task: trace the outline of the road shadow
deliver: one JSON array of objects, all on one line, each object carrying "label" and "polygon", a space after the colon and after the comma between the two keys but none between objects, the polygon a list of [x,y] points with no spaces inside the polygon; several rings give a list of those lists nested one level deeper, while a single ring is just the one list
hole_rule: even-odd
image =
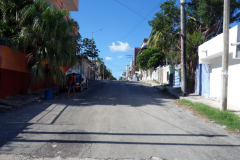
[{"label": "road shadow", "polygon": [[[56,124],[56,122],[59,118],[68,108],[73,106],[76,107],[108,106],[119,107],[123,106],[132,107],[140,107],[150,105],[161,107],[168,107],[169,102],[173,102],[174,98],[164,94],[159,93],[159,91],[148,85],[137,82],[102,81],[97,82],[92,87],[85,91],[76,93],[76,98],[72,99],[66,99],[66,92],[60,95],[55,99],[50,100],[36,101],[16,109],[5,112],[0,114],[0,153],[11,152],[13,149],[10,144],[15,143],[46,143],[53,144],[51,143],[66,144],[116,144],[123,145],[121,144],[138,145],[148,145],[191,146],[207,146],[230,147],[240,147],[240,145],[212,144],[177,143],[141,142],[100,141],[88,140],[88,138],[81,140],[67,140],[67,135],[74,135],[78,136],[86,135],[90,136],[95,135],[118,136],[151,136],[158,137],[162,136],[189,137],[225,137],[228,135],[194,134],[159,134],[143,133],[139,134],[135,133],[115,133],[93,132],[76,131],[58,132],[24,131],[32,128],[30,127],[36,123],[31,122],[36,119],[37,124],[45,125],[49,127],[61,124]],[[66,135],[59,139],[35,139],[19,137],[19,134],[24,135],[43,135],[47,134],[52,135]],[[41,123],[42,120],[46,118],[48,114],[56,109],[60,111],[49,118],[47,123]],[[1,148],[6,145],[9,145],[6,150]],[[42,147],[41,152],[46,151]],[[71,153],[74,155],[77,153]]]}]

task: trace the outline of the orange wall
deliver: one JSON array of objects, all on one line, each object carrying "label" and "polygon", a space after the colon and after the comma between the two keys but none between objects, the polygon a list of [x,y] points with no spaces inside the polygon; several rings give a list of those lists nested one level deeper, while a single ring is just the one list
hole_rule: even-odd
[{"label": "orange wall", "polygon": [[[25,91],[29,82],[30,78],[30,75],[29,70],[27,67],[28,58],[26,54],[18,51],[18,52],[13,51],[12,49],[6,46],[2,45],[0,45],[0,98],[4,98],[7,96],[18,94]],[[32,91],[35,91],[39,89],[49,88],[50,87],[55,86],[57,85],[53,83],[47,84],[45,80],[40,80],[40,83],[34,84],[32,87]],[[60,67],[61,70],[65,73],[69,68],[69,66],[65,66],[67,67]]]},{"label": "orange wall", "polygon": [[[10,48],[6,46],[2,45],[0,45],[0,68],[3,69],[11,70],[20,72],[29,73],[30,73],[28,67],[27,68],[28,59],[27,54],[24,53],[19,51],[14,51]],[[67,66],[65,67],[60,67],[60,68],[63,72],[64,73],[71,67]]]},{"label": "orange wall", "polygon": [[10,48],[6,46],[2,45],[0,45],[0,68],[5,69],[21,72],[29,73],[29,70],[27,66],[28,60],[27,54],[24,53],[19,51],[14,51]]},{"label": "orange wall", "polygon": [[62,66],[59,67],[62,72],[65,73],[70,67],[71,66],[60,67]]}]

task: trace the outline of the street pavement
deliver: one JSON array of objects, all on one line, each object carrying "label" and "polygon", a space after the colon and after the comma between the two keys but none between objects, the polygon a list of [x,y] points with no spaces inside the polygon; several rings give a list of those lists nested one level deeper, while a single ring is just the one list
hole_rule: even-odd
[{"label": "street pavement", "polygon": [[165,94],[159,93],[158,90],[146,84],[137,82],[115,81],[98,81],[82,92],[77,92],[74,98],[66,99],[66,92],[51,100],[35,101],[19,108],[4,112],[0,114],[0,159],[27,159],[81,159],[85,158],[106,159],[149,159],[152,157],[159,157],[155,159],[184,160],[189,159],[193,160],[224,159],[239,159],[240,154],[240,135],[225,130],[223,126],[218,125],[194,115],[190,110],[181,108],[174,103],[175,99]]}]

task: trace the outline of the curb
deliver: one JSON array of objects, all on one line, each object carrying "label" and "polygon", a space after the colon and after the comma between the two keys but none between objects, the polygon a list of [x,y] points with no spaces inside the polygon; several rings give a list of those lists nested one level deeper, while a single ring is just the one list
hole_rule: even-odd
[{"label": "curb", "polygon": [[[166,93],[173,97],[178,99],[181,98],[181,97],[174,93],[170,91],[166,92]],[[155,88],[159,90],[160,91],[162,90],[158,87],[160,86],[152,86]]]},{"label": "curb", "polygon": [[30,99],[25,102],[20,103],[16,104],[12,104],[7,102],[1,101],[0,104],[0,109],[1,107],[2,109],[1,104],[4,106],[7,106],[12,108],[16,108],[19,107],[23,105],[25,105],[32,102],[40,99],[44,97],[45,96],[37,96],[39,97],[35,97]]},{"label": "curb", "polygon": [[170,95],[178,99],[181,98],[181,97],[176,94],[172,92],[168,92]]}]

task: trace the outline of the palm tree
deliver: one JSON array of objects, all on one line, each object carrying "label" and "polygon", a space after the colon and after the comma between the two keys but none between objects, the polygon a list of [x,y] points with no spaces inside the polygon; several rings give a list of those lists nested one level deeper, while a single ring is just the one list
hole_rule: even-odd
[{"label": "palm tree", "polygon": [[31,87],[34,82],[39,82],[40,79],[46,79],[49,83],[52,79],[55,81],[63,85],[66,80],[64,73],[60,70],[60,66],[74,66],[77,60],[75,54],[75,47],[77,42],[74,33],[73,27],[78,26],[76,22],[72,20],[66,20],[65,18],[68,14],[68,12],[63,10],[58,10],[54,7],[48,4],[41,0],[33,0],[33,4],[26,6],[21,12],[21,16],[20,23],[21,29],[18,35],[14,36],[12,39],[12,45],[14,49],[23,49],[25,53],[27,53],[29,58],[28,65],[31,72],[31,76],[29,84],[27,88],[27,93],[31,93]]},{"label": "palm tree", "polygon": [[158,42],[162,35],[162,32],[160,31],[158,31],[154,29],[152,31],[151,29],[150,37],[147,43],[147,46],[150,47],[160,47]]},{"label": "palm tree", "polygon": [[27,5],[32,4],[32,0],[1,0],[0,3],[0,33],[2,36],[9,37],[13,35],[16,35],[18,31],[18,25],[20,13],[20,10],[24,8]]}]

